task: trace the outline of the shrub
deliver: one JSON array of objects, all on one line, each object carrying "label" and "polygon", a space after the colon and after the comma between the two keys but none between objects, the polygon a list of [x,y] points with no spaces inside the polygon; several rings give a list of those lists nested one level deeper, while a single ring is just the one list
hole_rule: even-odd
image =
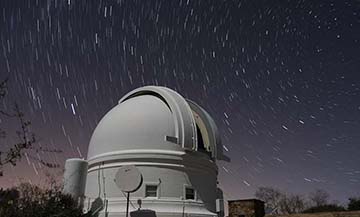
[{"label": "shrub", "polygon": [[60,190],[56,188],[54,189],[42,189],[38,187],[28,184],[21,184],[20,186],[5,190],[1,189],[0,192],[0,216],[13,217],[47,217],[51,216],[64,217],[79,217],[83,216],[81,209],[77,205],[75,201],[68,195],[62,194]]},{"label": "shrub", "polygon": [[348,209],[349,210],[353,211],[356,210],[360,210],[360,198],[349,198]]},{"label": "shrub", "polygon": [[310,213],[327,212],[344,211],[347,210],[343,207],[335,204],[326,204],[328,205],[324,205],[311,207],[303,211],[303,213]]}]

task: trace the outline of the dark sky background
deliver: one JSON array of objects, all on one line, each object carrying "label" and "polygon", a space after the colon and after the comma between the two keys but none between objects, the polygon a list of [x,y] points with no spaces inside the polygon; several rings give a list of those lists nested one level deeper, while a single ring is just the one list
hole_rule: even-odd
[{"label": "dark sky background", "polygon": [[[0,185],[6,187],[25,181],[42,184],[46,183],[48,173],[60,178],[63,170],[45,168],[36,159],[42,159],[62,165],[67,157],[86,157],[87,149],[91,134],[100,118],[128,91],[144,85],[162,85],[174,89],[184,96],[197,102],[212,114],[220,129],[225,151],[232,159],[232,163],[218,162],[220,183],[227,198],[235,199],[251,197],[258,186],[273,186],[288,192],[305,194],[317,188],[326,189],[331,195],[332,200],[344,202],[351,196],[360,196],[360,1],[290,0],[286,1],[258,0],[225,1],[205,0],[122,1],[118,0],[0,0],[0,80],[8,78],[9,93],[1,107],[8,111],[16,100],[32,123],[32,129],[40,140],[36,145],[64,150],[61,154],[29,152],[17,167],[5,167],[5,177],[0,178]],[[8,130],[7,139],[1,141],[1,150],[5,150],[17,139],[13,130],[17,123],[2,117],[1,127]]]}]

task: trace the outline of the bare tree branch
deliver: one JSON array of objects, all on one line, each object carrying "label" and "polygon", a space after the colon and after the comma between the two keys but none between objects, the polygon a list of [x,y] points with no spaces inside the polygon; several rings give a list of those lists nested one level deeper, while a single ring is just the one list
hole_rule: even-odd
[{"label": "bare tree branch", "polygon": [[[0,176],[3,176],[3,167],[8,164],[16,166],[17,162],[22,158],[27,150],[31,150],[35,152],[61,153],[61,150],[55,149],[52,150],[47,148],[40,147],[36,147],[34,145],[37,141],[35,134],[30,130],[31,122],[25,119],[24,114],[21,110],[19,104],[15,103],[12,113],[6,111],[0,110],[0,114],[9,118],[15,118],[19,123],[20,128],[16,132],[19,142],[11,146],[7,151],[3,152],[0,149]],[[7,92],[7,83],[8,79],[3,80],[5,81],[0,82],[0,100],[6,96]],[[57,168],[60,166],[54,163],[50,163],[38,158],[32,158],[37,161],[43,165],[49,168]],[[5,138],[7,134],[4,130],[0,129],[0,138]]]}]

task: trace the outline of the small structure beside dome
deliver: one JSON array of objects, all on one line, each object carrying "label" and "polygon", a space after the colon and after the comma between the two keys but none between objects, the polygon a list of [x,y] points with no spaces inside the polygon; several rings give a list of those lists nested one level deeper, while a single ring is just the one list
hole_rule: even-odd
[{"label": "small structure beside dome", "polygon": [[[184,216],[184,215],[204,217],[216,216],[224,210],[217,210],[216,200],[222,200],[222,195],[218,195],[217,178],[218,171],[215,160],[229,160],[223,153],[221,142],[217,128],[211,116],[202,108],[194,102],[184,99],[180,94],[166,87],[146,86],[132,91],[119,100],[119,104],[109,111],[102,119],[94,131],[90,141],[87,158],[88,165],[84,195],[85,199],[84,207],[86,208],[86,201],[92,202],[99,197],[106,205],[98,212],[98,216],[125,216],[126,204],[126,195],[118,189],[114,180],[116,173],[123,165],[135,165],[141,173],[143,178],[142,186],[136,191],[131,194],[130,200],[131,204],[130,211],[147,210],[159,217],[164,216]],[[65,171],[65,182],[70,179]]]},{"label": "small structure beside dome", "polygon": [[263,201],[256,199],[243,199],[241,200],[230,200],[228,201],[229,217],[264,217],[265,214],[264,203]]}]

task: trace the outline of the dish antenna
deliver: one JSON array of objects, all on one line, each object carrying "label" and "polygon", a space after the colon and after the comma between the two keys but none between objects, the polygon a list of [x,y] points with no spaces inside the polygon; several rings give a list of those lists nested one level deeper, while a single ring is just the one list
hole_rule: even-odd
[{"label": "dish antenna", "polygon": [[127,193],[127,200],[126,217],[128,217],[129,203],[130,192],[131,193],[136,191],[141,187],[143,180],[143,179],[142,175],[138,169],[133,165],[125,165],[127,166],[122,166],[117,172],[115,176],[115,182],[118,188],[122,191]]}]

